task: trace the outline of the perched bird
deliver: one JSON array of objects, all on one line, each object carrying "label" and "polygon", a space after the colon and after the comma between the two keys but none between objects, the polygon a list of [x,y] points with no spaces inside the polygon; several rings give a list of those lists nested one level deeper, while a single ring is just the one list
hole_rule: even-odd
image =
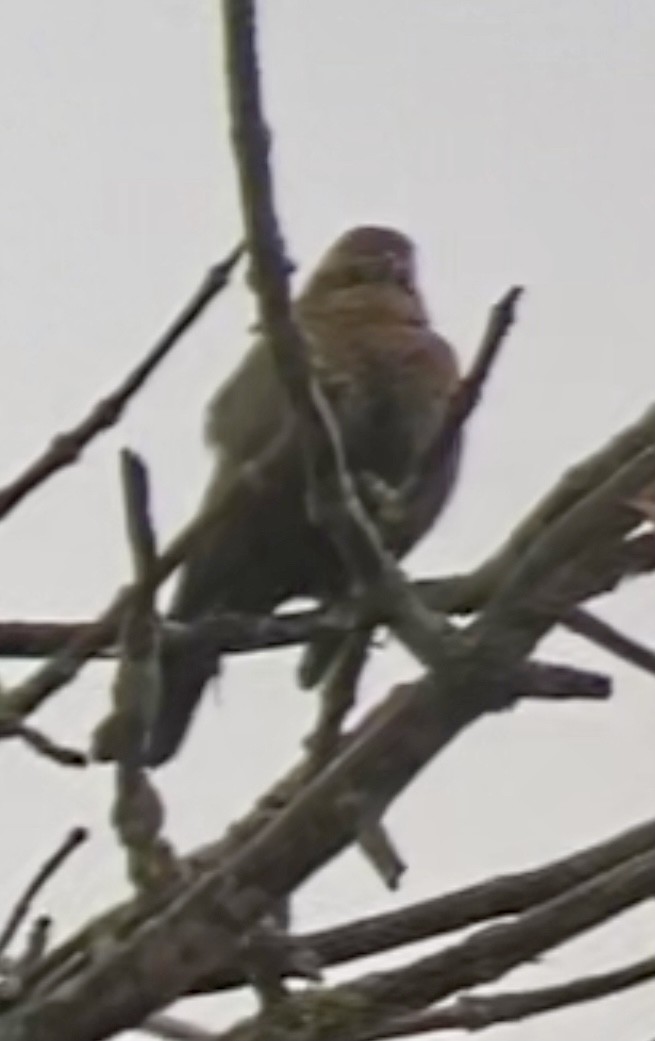
[{"label": "perched bird", "polygon": [[[416,283],[414,244],[403,234],[385,227],[363,226],[347,231],[332,245],[294,303],[294,314],[307,343],[312,369],[337,418],[350,471],[364,489],[371,479],[393,493],[410,479],[440,426],[448,400],[458,382],[458,367],[452,347],[433,330]],[[294,596],[307,596],[323,602],[347,592],[349,577],[330,537],[308,517],[299,429],[265,338],[260,338],[209,404],[205,437],[216,455],[215,467],[199,510],[215,512],[215,522],[184,567],[170,609],[170,618],[189,623],[222,610],[267,613]],[[179,748],[213,666],[178,651],[164,651],[161,703],[145,749],[145,764],[155,766],[168,760]],[[457,439],[439,470],[424,476],[405,501],[396,504],[393,524],[384,522],[384,510],[376,520],[386,547],[401,558],[430,527],[447,499],[457,473],[461,445]]]}]

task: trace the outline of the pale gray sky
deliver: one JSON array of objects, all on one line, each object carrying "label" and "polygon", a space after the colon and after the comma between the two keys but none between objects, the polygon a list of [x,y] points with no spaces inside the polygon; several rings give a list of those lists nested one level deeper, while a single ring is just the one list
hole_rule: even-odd
[{"label": "pale gray sky", "polygon": [[[359,0],[281,0],[265,4],[262,49],[281,210],[292,253],[301,264],[311,263],[334,235],[353,222],[390,222],[410,232],[420,242],[424,285],[438,325],[470,358],[491,303],[515,280],[530,290],[483,409],[472,424],[464,479],[448,516],[411,559],[413,572],[438,573],[474,564],[569,463],[590,450],[652,400],[655,382],[654,319],[655,5],[635,0]],[[4,185],[0,198],[0,317],[4,386],[0,425],[0,475],[10,477],[57,430],[69,424],[139,356],[202,275],[240,235],[228,142],[215,5],[174,0],[5,0],[0,9],[0,122]],[[298,918],[308,926],[400,903],[564,853],[653,814],[655,693],[653,681],[572,638],[558,637],[548,650],[616,673],[616,695],[607,705],[523,706],[516,713],[477,725],[425,772],[390,815],[393,832],[411,866],[399,896],[390,899],[355,853],[341,859],[301,894]],[[252,308],[240,279],[143,393],[120,428],[96,443],[80,463],[15,512],[2,529],[0,613],[4,617],[81,617],[97,612],[127,573],[116,450],[129,443],[151,463],[161,541],[186,519],[200,492],[207,463],[200,441],[202,404],[244,350]],[[169,804],[169,834],[184,850],[220,831],[290,760],[311,717],[312,699],[293,690],[293,654],[273,654],[231,663],[219,699],[208,697],[180,761],[157,776]],[[27,877],[74,821],[93,826],[94,840],[54,882],[44,900],[62,933],[123,892],[123,866],[107,827],[111,771],[66,772],[2,744],[2,905],[8,907]],[[521,1041],[567,1037],[645,1041],[655,1022],[655,987],[521,1025]],[[517,980],[543,984],[652,951],[655,912],[651,906],[551,955]],[[84,742],[106,705],[109,670],[97,665],[47,707],[39,721],[62,740]],[[606,613],[632,632],[655,643],[652,582],[626,589]],[[369,698],[416,669],[396,651],[379,654],[367,685]],[[211,1002],[194,1003],[184,1010],[219,1025]],[[515,1038],[514,1028],[489,1030],[490,1041]],[[26,670],[3,665],[5,683]]]}]

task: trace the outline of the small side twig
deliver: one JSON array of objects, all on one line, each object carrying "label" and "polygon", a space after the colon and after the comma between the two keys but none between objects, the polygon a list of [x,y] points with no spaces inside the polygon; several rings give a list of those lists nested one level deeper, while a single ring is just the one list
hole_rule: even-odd
[{"label": "small side twig", "polygon": [[148,476],[145,464],[136,454],[125,450],[120,458],[126,513],[126,522],[138,592],[124,618],[122,637],[122,652],[113,689],[114,709],[94,734],[95,751],[102,756],[109,744],[110,757],[116,759],[116,793],[112,818],[118,836],[127,853],[129,874],[137,888],[148,889],[166,884],[178,877],[178,865],[171,846],[161,835],[164,818],[164,806],[140,765],[142,748],[158,706],[161,690],[158,625],[154,608],[154,588],[151,578],[156,562],[156,541],[150,515]]},{"label": "small side twig", "polygon": [[200,316],[209,304],[226,287],[230,274],[243,253],[243,245],[237,245],[222,262],[211,267],[199,287],[166,331],[144,358],[110,394],[95,404],[87,415],[73,428],[56,436],[48,447],[12,481],[0,489],[0,520],[4,517],[31,492],[58,471],[74,463],[88,443],[100,433],[117,423],[128,403],[184,334]]},{"label": "small side twig", "polygon": [[5,957],[1,958],[0,975],[0,1008],[5,1003],[11,1003],[17,1000],[24,991],[26,980],[33,971],[37,970],[46,954],[52,926],[52,920],[49,916],[43,915],[35,919],[30,928],[24,948],[24,952],[17,957],[12,959]]},{"label": "small side twig", "polygon": [[155,537],[150,516],[147,472],[142,460],[135,454],[126,450],[121,453],[121,469],[128,539],[132,554],[135,577],[135,594],[122,620],[121,655],[112,692],[114,705],[111,713],[98,727],[94,736],[94,754],[101,758],[110,758],[126,764],[138,762],[151,723],[156,714],[161,685],[157,623],[154,613],[154,587],[151,580],[156,561]]},{"label": "small side twig", "polygon": [[[518,610],[524,610],[526,601],[531,600],[535,612],[545,618],[555,608],[552,620],[567,614],[580,596],[570,594],[571,575],[563,577],[563,570],[571,571],[571,558],[583,555],[593,533],[593,545],[610,544],[631,529],[624,504],[627,497],[652,479],[655,472],[655,449],[646,448],[633,456],[599,485],[581,495],[566,509],[562,510],[540,534],[536,534],[532,543],[509,571],[472,627],[472,631],[484,632],[486,639],[492,642],[503,632],[521,639],[518,629],[512,634],[511,615]],[[556,606],[556,601],[561,598],[554,594],[553,583],[560,583],[566,599],[570,596],[571,604],[565,612]],[[542,591],[536,596],[535,591],[540,585]]]},{"label": "small side twig", "polygon": [[81,751],[55,742],[37,728],[17,720],[0,720],[0,740],[7,739],[19,739],[39,755],[63,766],[78,768],[82,768],[88,765],[87,756]]},{"label": "small side twig", "polygon": [[655,676],[655,650],[626,635],[593,613],[581,608],[575,608],[562,620],[567,629],[586,638],[615,656]]},{"label": "small side twig", "polygon": [[[474,360],[468,372],[461,380],[451,400],[443,423],[436,437],[425,454],[420,469],[412,478],[412,484],[420,485],[425,480],[425,475],[437,472],[452,449],[456,438],[480,400],[484,386],[509,332],[516,319],[516,307],[524,291],[522,286],[513,286],[492,307],[482,339]],[[402,494],[408,494],[408,488]]]},{"label": "small side twig", "polygon": [[0,936],[0,954],[5,952],[29,911],[34,899],[47,882],[64,863],[73,852],[88,839],[88,831],[82,827],[76,827],[70,831],[60,846],[42,865],[17,902]]}]

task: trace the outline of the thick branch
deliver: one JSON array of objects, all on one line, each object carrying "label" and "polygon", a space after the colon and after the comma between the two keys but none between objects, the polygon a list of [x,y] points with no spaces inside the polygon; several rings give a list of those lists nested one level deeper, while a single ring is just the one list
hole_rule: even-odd
[{"label": "thick branch", "polygon": [[[572,886],[582,884],[644,852],[655,849],[655,821],[650,821],[603,842],[535,869],[489,880],[400,909],[315,932],[301,934],[293,939],[301,946],[314,951],[323,966],[332,966],[380,953],[468,927],[486,920],[518,914],[567,892]],[[204,981],[197,990],[212,991],[245,984],[246,980],[238,968],[228,968]]]},{"label": "thick branch", "polygon": [[[284,1013],[287,1029],[276,1021],[277,1041],[291,1040],[300,1022],[310,1024],[311,1041],[340,1041],[345,1035],[356,1041],[370,1041],[391,1018],[442,1000],[456,993],[493,981],[512,969],[573,938],[627,909],[651,897],[655,868],[655,851],[651,850],[583,884],[573,886],[565,893],[527,912],[514,921],[494,925],[474,933],[458,944],[396,969],[376,972],[333,988],[307,992],[288,999]],[[263,1041],[271,1035],[271,1024],[265,1013],[218,1036],[217,1041]]]},{"label": "thick branch", "polygon": [[573,504],[609,479],[622,467],[642,452],[651,448],[655,440],[655,404],[632,425],[624,429],[613,439],[591,456],[572,467],[546,496],[542,498],[513,531],[500,549],[474,571],[450,580],[439,588],[439,581],[432,589],[434,596],[433,605],[449,612],[475,612],[484,605],[533,541],[558,517],[569,510]]},{"label": "thick branch", "polygon": [[464,994],[448,1006],[395,1018],[368,1033],[351,1035],[353,1041],[376,1041],[384,1039],[411,1036],[445,1030],[476,1031],[505,1022],[517,1022],[532,1016],[613,995],[655,979],[655,958],[646,958],[615,970],[588,976],[562,984],[521,992],[496,993],[482,996]]}]

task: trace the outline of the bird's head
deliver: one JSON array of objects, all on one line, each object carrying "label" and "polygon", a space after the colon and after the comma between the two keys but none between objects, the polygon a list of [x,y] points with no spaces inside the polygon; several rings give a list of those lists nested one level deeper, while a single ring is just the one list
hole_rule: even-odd
[{"label": "bird's head", "polygon": [[339,237],[328,250],[306,285],[303,296],[364,286],[394,287],[409,293],[416,293],[415,276],[415,252],[413,244],[407,236],[397,230],[381,226],[360,226],[349,230]]}]

